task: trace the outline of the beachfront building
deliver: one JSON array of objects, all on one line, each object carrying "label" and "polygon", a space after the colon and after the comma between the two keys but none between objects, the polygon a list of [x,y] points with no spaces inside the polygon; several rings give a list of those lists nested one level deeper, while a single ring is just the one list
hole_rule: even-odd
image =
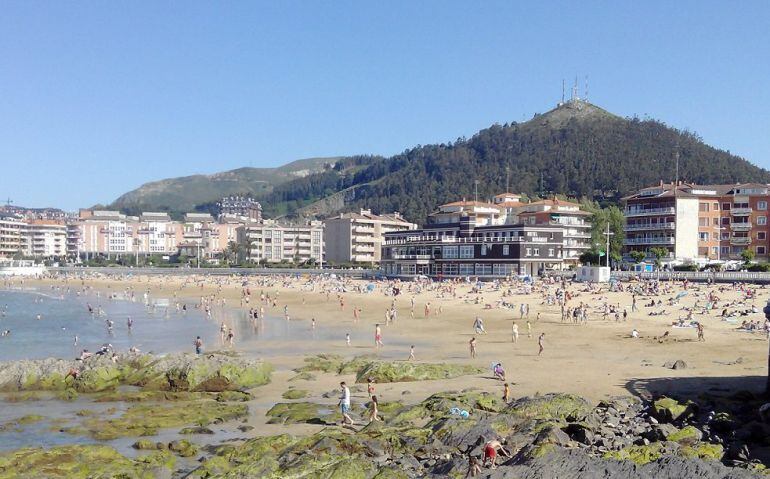
[{"label": "beachfront building", "polygon": [[682,182],[677,184],[660,182],[659,185],[644,188],[623,199],[625,206],[624,213],[626,220],[624,246],[626,252],[637,251],[649,252],[652,247],[664,248],[668,253],[666,260],[720,261],[740,259],[743,250],[750,249],[759,260],[767,260],[769,247],[768,204],[770,197],[768,185],[756,183],[744,183],[729,185],[700,185]]},{"label": "beachfront building", "polygon": [[581,210],[579,204],[556,198],[524,203],[520,203],[516,206],[506,206],[506,223],[513,224],[536,225],[554,225],[563,227],[563,259],[566,266],[579,264],[579,257],[591,248],[591,213]]},{"label": "beachfront building", "polygon": [[79,214],[79,220],[77,224],[79,229],[78,235],[81,254],[87,258],[99,255],[110,257],[116,257],[121,255],[134,253],[134,235],[138,222],[138,217],[129,216],[122,214],[118,211],[100,210],[81,210]]},{"label": "beachfront building", "polygon": [[324,232],[326,247],[325,256],[327,262],[342,263],[368,263],[373,264],[380,262],[384,233],[413,230],[417,228],[416,224],[408,222],[397,212],[389,214],[377,215],[366,209],[361,209],[358,213],[352,212],[342,214],[324,221]]},{"label": "beachfront building", "polygon": [[297,224],[280,223],[274,220],[265,220],[261,223],[248,224],[237,227],[237,240],[244,250],[246,259],[255,263],[275,263],[286,262],[298,264],[309,262],[321,264],[324,258],[324,230],[323,223],[319,221],[313,221]]},{"label": "beachfront building", "polygon": [[143,212],[139,217],[138,225],[136,225],[134,241],[137,253],[144,256],[151,255],[156,255],[167,256],[176,254],[178,249],[177,245],[181,238],[181,227],[179,223],[172,220],[167,212]]},{"label": "beachfront building", "polygon": [[436,212],[429,215],[428,222],[434,224],[452,224],[459,223],[461,218],[472,217],[476,226],[483,226],[496,225],[504,223],[503,209],[499,206],[489,202],[473,201],[464,200],[445,204],[439,206]]},{"label": "beachfront building", "polygon": [[15,255],[19,255],[24,253],[24,245],[23,232],[26,226],[24,222],[17,218],[9,216],[0,216],[0,257],[9,258]]},{"label": "beachfront building", "polygon": [[62,221],[48,220],[28,220],[23,229],[24,255],[39,258],[54,258],[65,257],[67,254],[67,227]]},{"label": "beachfront building", "polygon": [[507,224],[478,225],[481,221],[472,214],[460,215],[457,222],[435,222],[427,224],[422,229],[385,233],[380,270],[388,277],[409,278],[423,275],[438,279],[464,278],[469,277],[484,279],[504,278],[513,275],[536,275],[551,269],[560,268],[563,263],[563,227],[550,224],[537,225]]}]

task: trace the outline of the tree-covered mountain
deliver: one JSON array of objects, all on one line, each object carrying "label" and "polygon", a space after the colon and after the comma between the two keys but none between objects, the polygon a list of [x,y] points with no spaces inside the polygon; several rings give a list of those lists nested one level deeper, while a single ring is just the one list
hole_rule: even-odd
[{"label": "tree-covered mountain", "polygon": [[[577,100],[569,102],[526,122],[492,126],[479,132],[469,139],[461,138],[450,144],[418,146],[395,156],[375,161],[353,173],[333,170],[284,183],[261,197],[266,213],[332,214],[334,209],[370,208],[375,212],[399,211],[411,220],[421,223],[437,205],[464,197],[474,197],[474,181],[478,180],[479,199],[485,199],[505,190],[507,172],[510,191],[536,195],[557,193],[611,202],[641,187],[674,179],[678,154],[680,179],[700,183],[728,183],[742,181],[770,182],[770,173],[739,157],[707,145],[695,134],[671,128],[661,121],[621,118],[589,103]],[[336,201],[314,208],[312,202],[329,196],[332,191],[336,192]]]},{"label": "tree-covered mountain", "polygon": [[277,168],[253,168],[247,167],[209,175],[196,175],[166,179],[145,184],[136,189],[124,194],[107,207],[131,214],[137,214],[142,211],[166,211],[177,213],[193,211],[198,205],[209,202],[215,202],[225,196],[241,194],[261,195],[269,192],[277,185],[299,178],[315,174],[334,167],[340,157],[300,159]]},{"label": "tree-covered mountain", "polygon": [[[290,215],[323,217],[343,210],[370,208],[376,213],[399,211],[412,221],[421,223],[438,204],[474,196],[474,183],[477,179],[479,199],[486,199],[505,190],[507,177],[510,191],[535,196],[555,193],[596,200],[603,204],[615,202],[622,196],[644,186],[674,179],[678,154],[680,179],[697,183],[770,182],[770,173],[739,157],[707,145],[695,134],[669,127],[661,121],[618,117],[586,101],[569,101],[524,123],[496,124],[475,134],[448,144],[418,146],[388,158],[373,156],[353,156],[334,159],[334,164],[300,177],[285,175],[266,186],[247,173],[255,169],[242,169],[224,173],[225,180],[198,176],[151,183],[120,198],[113,206],[125,210],[162,210],[186,208],[210,209],[218,198],[226,194],[249,193],[258,195],[267,217]],[[325,166],[330,160],[319,160]]]}]

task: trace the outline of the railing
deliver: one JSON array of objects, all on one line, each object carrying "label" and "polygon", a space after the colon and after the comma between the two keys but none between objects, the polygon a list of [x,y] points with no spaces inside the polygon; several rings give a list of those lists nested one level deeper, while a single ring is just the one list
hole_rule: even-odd
[{"label": "railing", "polygon": [[624,215],[628,217],[629,216],[636,216],[659,215],[669,215],[675,213],[675,207],[665,207],[663,208],[635,209],[628,209],[624,210]]},{"label": "railing", "polygon": [[745,207],[747,208],[733,208],[730,210],[732,215],[735,216],[742,216],[749,215],[752,213],[753,209],[749,207]]},{"label": "railing", "polygon": [[746,230],[751,229],[752,225],[750,222],[731,222],[730,225],[732,229],[737,230]]},{"label": "railing", "polygon": [[395,254],[391,256],[393,260],[427,260],[431,259],[431,255],[417,254]]},{"label": "railing", "polygon": [[671,230],[675,229],[675,223],[671,222],[665,223],[657,223],[635,224],[626,224],[623,229],[627,231],[650,230],[659,230],[663,229],[667,230]]},{"label": "railing", "polygon": [[404,239],[390,239],[386,238],[384,242],[385,246],[408,244],[423,242],[442,243],[447,243],[451,244],[456,243],[523,243],[529,242],[536,243],[548,243],[550,239],[545,237],[513,237],[509,238],[503,237],[489,237],[485,239],[480,237],[446,237],[442,238],[428,237],[416,237]]},{"label": "railing", "polygon": [[673,271],[647,272],[617,271],[612,271],[611,276],[618,279],[628,279],[632,278],[669,280],[674,279],[681,280],[686,278],[689,281],[707,281],[710,279],[716,282],[749,282],[766,283],[770,282],[770,273],[764,272],[682,272]]},{"label": "railing", "polygon": [[654,238],[628,238],[624,239],[623,244],[633,245],[659,244],[668,244],[672,245],[676,242],[673,237],[656,237]]},{"label": "railing", "polygon": [[742,245],[746,245],[751,243],[751,238],[749,237],[733,237],[731,238],[730,239],[730,243],[733,244]]}]

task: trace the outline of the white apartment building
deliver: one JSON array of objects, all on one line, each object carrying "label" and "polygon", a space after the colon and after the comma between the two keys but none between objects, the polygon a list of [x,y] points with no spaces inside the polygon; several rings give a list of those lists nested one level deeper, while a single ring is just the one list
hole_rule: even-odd
[{"label": "white apartment building", "polygon": [[385,233],[417,229],[417,225],[406,221],[397,211],[391,214],[377,215],[366,209],[361,209],[359,213],[344,213],[324,221],[324,232],[326,247],[325,253],[327,262],[349,262],[378,263],[381,258],[381,252]]},{"label": "white apartment building", "polygon": [[266,220],[262,223],[242,226],[238,228],[238,242],[245,246],[247,259],[257,262],[277,263],[283,261],[298,263],[306,262],[312,259],[319,264],[323,263],[324,255],[324,231],[323,224],[319,221],[312,221],[306,224],[296,225],[281,224],[273,220]]},{"label": "white apartment building", "polygon": [[67,226],[63,224],[40,221],[34,221],[25,225],[23,232],[24,240],[24,255],[43,258],[63,257],[67,255]]},{"label": "white apartment building", "polygon": [[140,216],[135,242],[138,252],[145,255],[170,255],[177,253],[177,243],[179,239],[179,224],[171,220],[170,216],[164,212],[143,212]]},{"label": "white apartment building", "polygon": [[24,222],[18,219],[11,217],[0,217],[0,257],[11,257],[17,254],[23,253],[24,245],[23,232],[26,226]]}]

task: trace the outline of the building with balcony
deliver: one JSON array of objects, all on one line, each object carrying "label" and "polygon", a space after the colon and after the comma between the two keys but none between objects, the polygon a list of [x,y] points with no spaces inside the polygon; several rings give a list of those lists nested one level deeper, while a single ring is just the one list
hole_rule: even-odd
[{"label": "building with balcony", "polygon": [[380,269],[389,277],[408,278],[423,275],[438,279],[469,277],[484,279],[504,278],[513,275],[527,274],[534,275],[552,269],[559,269],[563,263],[563,230],[561,226],[548,224],[540,225],[506,224],[478,226],[479,220],[472,215],[460,216],[457,223],[429,223],[421,229],[385,233]]},{"label": "building with balcony", "polygon": [[373,264],[380,262],[384,234],[392,232],[412,230],[417,228],[417,225],[407,221],[397,212],[381,215],[375,215],[370,210],[362,209],[357,213],[344,213],[324,221],[324,233],[326,246],[325,257],[327,262],[346,263],[356,262]]},{"label": "building with balcony", "polygon": [[224,197],[217,203],[219,210],[219,219],[227,218],[234,219],[240,219],[253,222],[262,222],[262,207],[259,202],[250,197],[238,196],[230,196]]},{"label": "building with balcony", "polygon": [[0,257],[9,258],[19,254],[24,254],[24,238],[23,234],[26,224],[20,219],[10,216],[0,216]]},{"label": "building with balcony", "polygon": [[245,259],[256,263],[265,262],[271,263],[288,262],[298,264],[312,261],[318,264],[322,264],[324,257],[324,227],[322,222],[315,221],[299,224],[291,224],[279,223],[274,220],[263,220],[265,222],[242,225],[237,228],[237,242],[243,246]]},{"label": "building with balcony", "polygon": [[581,210],[579,204],[555,198],[520,204],[506,210],[505,222],[509,224],[540,225],[554,225],[563,227],[563,259],[566,265],[576,265],[581,255],[592,247],[590,229],[591,231],[591,213]]},{"label": "building with balcony", "polygon": [[52,220],[29,220],[26,224],[23,230],[24,240],[24,255],[39,258],[58,258],[67,256],[67,227],[63,222]]},{"label": "building with balcony", "polygon": [[664,247],[668,252],[668,259],[687,260],[717,260],[740,259],[743,250],[751,249],[757,258],[766,260],[768,256],[768,202],[770,198],[768,185],[753,183],[726,185],[700,185],[688,183],[668,184],[662,182],[658,185],[645,188],[634,194],[624,198],[625,206],[624,212],[626,220],[624,245],[627,252],[636,250],[648,252],[653,247]]}]

